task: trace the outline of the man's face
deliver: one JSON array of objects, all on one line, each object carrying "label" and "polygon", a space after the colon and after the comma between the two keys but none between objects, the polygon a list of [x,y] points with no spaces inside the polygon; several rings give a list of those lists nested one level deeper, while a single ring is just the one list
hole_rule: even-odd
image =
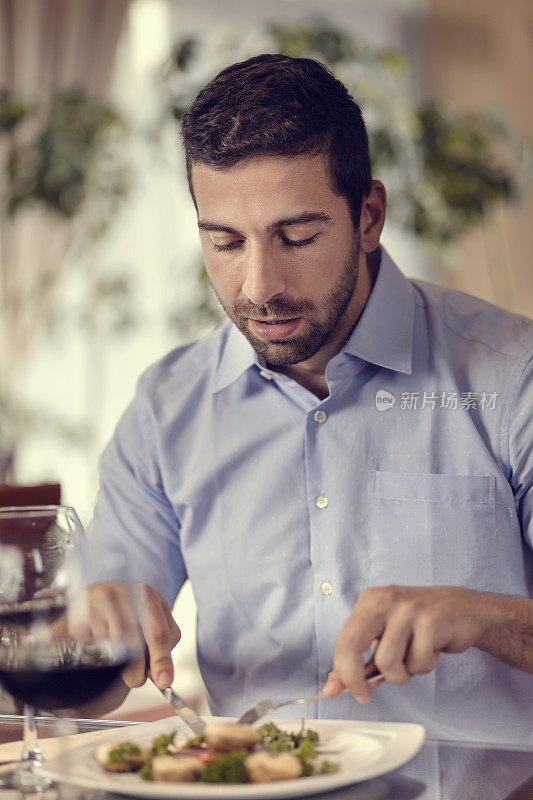
[{"label": "man's face", "polygon": [[228,315],[247,338],[257,353],[274,367],[305,362],[338,338],[340,348],[358,318],[356,288],[360,255],[359,232],[355,232],[346,199],[336,194],[331,187],[325,157],[296,157],[263,156],[245,159],[230,168],[214,169],[203,164],[193,165],[192,180],[197,205],[201,240],[207,272],[217,296]]}]

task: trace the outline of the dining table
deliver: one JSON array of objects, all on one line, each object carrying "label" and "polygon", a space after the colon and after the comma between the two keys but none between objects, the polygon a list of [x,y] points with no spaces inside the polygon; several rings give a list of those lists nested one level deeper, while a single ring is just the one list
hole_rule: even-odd
[{"label": "dining table", "polygon": [[[533,800],[533,745],[510,745],[505,743],[440,740],[429,738],[409,762],[389,773],[361,782],[313,796],[320,800],[416,800]],[[68,738],[68,747],[94,740],[95,746],[100,738],[122,726],[135,726],[145,723],[100,719],[82,719],[59,721],[54,717],[37,717],[37,726],[44,757],[57,753],[58,741],[65,745],[57,734],[62,731]],[[4,778],[4,787],[0,788],[0,800],[23,800],[21,792],[9,786],[10,761],[17,758],[21,749],[23,718],[16,714],[0,714],[0,779]],[[66,783],[59,783],[40,793],[39,800],[117,800],[118,795],[113,795],[101,790],[79,788]]]}]

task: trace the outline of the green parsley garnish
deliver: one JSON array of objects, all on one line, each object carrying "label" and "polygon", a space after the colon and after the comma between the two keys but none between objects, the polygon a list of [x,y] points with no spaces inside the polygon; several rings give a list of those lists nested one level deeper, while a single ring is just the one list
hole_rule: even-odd
[{"label": "green parsley garnish", "polygon": [[248,778],[244,762],[250,754],[248,750],[237,750],[226,754],[215,756],[212,760],[200,774],[199,780],[203,782],[224,783],[244,783],[248,782]]},{"label": "green parsley garnish", "polygon": [[143,780],[147,780],[149,781],[153,780],[152,773],[152,760],[153,756],[150,756],[141,769],[138,773]]},{"label": "green parsley garnish", "polygon": [[153,780],[152,773],[152,760],[154,756],[161,755],[175,755],[168,748],[170,744],[172,744],[176,732],[172,732],[169,734],[163,734],[155,738],[153,742],[151,754],[139,772],[140,777],[145,780]]},{"label": "green parsley garnish", "polygon": [[166,734],[168,735],[163,734],[155,738],[152,747],[152,755],[164,755],[171,754],[168,749],[168,747],[173,741],[175,733]]},{"label": "green parsley garnish", "polygon": [[186,742],[185,747],[188,748],[197,747],[205,743],[205,738],[203,734],[201,734]]},{"label": "green parsley garnish", "polygon": [[339,770],[339,765],[336,763],[325,761],[322,765],[320,769],[317,774],[325,774],[334,773]]},{"label": "green parsley garnish", "polygon": [[114,763],[126,761],[130,758],[135,756],[139,757],[141,754],[140,748],[136,745],[130,742],[124,742],[117,745],[117,747],[110,751],[108,758],[110,763]]},{"label": "green parsley garnish", "polygon": [[319,740],[318,734],[312,730],[303,730],[298,733],[287,733],[281,730],[273,723],[267,723],[259,728],[261,737],[260,742],[270,753],[291,752],[299,759],[302,765],[304,777],[317,774],[336,771],[338,766],[327,762],[317,771],[313,762],[316,755],[316,745]]}]

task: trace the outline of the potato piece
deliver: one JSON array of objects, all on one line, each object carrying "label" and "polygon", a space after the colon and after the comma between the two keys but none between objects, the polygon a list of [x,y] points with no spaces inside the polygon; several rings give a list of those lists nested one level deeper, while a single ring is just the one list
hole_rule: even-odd
[{"label": "potato piece", "polygon": [[229,752],[233,750],[249,748],[260,741],[260,735],[258,730],[249,725],[223,724],[210,724],[205,727],[204,732],[204,736],[206,744],[215,750],[220,751]]},{"label": "potato piece", "polygon": [[152,778],[157,781],[174,782],[194,782],[205,767],[205,765],[201,760],[194,757],[185,756],[181,756],[159,755],[152,758]]},{"label": "potato piece", "polygon": [[244,764],[250,781],[260,783],[298,778],[302,775],[303,769],[302,765],[299,759],[291,753],[279,753],[257,752],[249,755],[245,760]]},{"label": "potato piece", "polygon": [[130,754],[126,754],[122,760],[110,760],[110,755],[113,751],[135,743],[129,742],[111,742],[99,746],[96,751],[95,755],[97,760],[106,771],[119,773],[132,772],[140,769],[148,758],[151,752],[150,748],[142,745],[134,744],[140,751],[139,755]]},{"label": "potato piece", "polygon": [[176,732],[173,738],[172,743],[169,747],[172,748],[172,752],[176,752],[186,747],[190,738],[191,737],[184,736],[182,729],[181,731]]}]

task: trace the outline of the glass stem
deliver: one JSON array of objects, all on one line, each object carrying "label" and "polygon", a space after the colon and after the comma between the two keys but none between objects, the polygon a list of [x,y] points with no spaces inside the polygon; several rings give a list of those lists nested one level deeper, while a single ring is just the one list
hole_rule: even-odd
[{"label": "glass stem", "polygon": [[23,761],[28,761],[42,763],[42,753],[38,743],[38,737],[36,725],[34,717],[34,707],[25,703],[24,708],[23,748],[21,757]]}]

